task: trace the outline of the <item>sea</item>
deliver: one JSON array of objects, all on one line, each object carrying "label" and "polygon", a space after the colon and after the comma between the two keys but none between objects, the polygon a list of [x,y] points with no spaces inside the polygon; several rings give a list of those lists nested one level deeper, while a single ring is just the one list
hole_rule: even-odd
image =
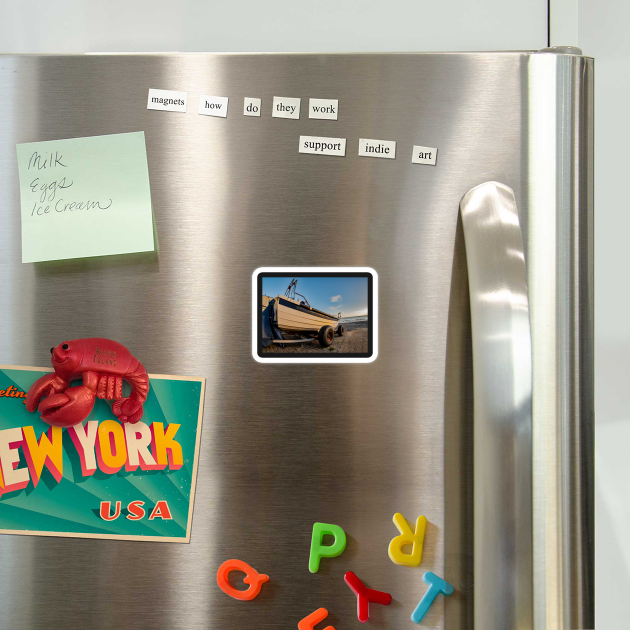
[{"label": "sea", "polygon": [[366,315],[361,315],[363,316],[347,317],[342,317],[339,321],[346,323],[363,322],[367,322],[368,320],[368,316]]}]

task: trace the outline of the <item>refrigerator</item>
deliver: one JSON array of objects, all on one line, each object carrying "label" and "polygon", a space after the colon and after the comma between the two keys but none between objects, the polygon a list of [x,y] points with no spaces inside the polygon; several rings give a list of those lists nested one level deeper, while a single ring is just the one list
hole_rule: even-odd
[{"label": "refrigerator", "polygon": [[[315,628],[358,628],[357,598],[344,582],[346,571],[393,597],[390,605],[371,604],[369,623],[374,628],[416,628],[410,616],[427,591],[426,571],[448,581],[454,593],[438,595],[419,625],[433,629],[588,628],[593,627],[593,60],[575,48],[534,51],[395,54],[148,54],[2,55],[0,74],[0,365],[47,366],[50,348],[64,339],[105,337],[130,347],[149,373],[206,377],[206,387],[190,542],[184,544],[21,535],[0,535],[0,628],[200,628],[218,630],[292,628],[322,606],[330,615]],[[156,247],[154,252],[23,263],[16,144],[140,131],[145,135]],[[367,362],[314,362],[299,354],[292,362],[260,362],[255,350],[259,305],[253,282],[259,268],[286,269],[289,277],[308,269],[369,269],[374,280],[372,323],[377,344]],[[230,598],[217,585],[217,570],[226,559],[240,558],[270,578],[249,603]],[[421,566],[399,566],[388,558],[388,544],[399,533],[391,519],[399,512],[412,525],[421,514],[427,518]],[[308,564],[314,522],[339,525],[347,536],[346,550],[311,574]],[[188,92],[186,113],[147,108],[149,89]],[[199,115],[196,107],[205,94],[228,98],[226,117]],[[312,99],[336,100],[335,119],[310,118]],[[301,100],[299,118],[279,118],[276,97]],[[325,139],[338,154],[300,152],[306,137]],[[363,140],[395,148],[395,158],[364,155]],[[259,99],[260,116],[246,115],[247,99]]]}]

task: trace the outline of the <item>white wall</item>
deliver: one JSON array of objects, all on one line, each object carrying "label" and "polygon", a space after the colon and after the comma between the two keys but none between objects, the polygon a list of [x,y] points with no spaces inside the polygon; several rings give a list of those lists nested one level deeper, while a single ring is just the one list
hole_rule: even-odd
[{"label": "white wall", "polygon": [[187,51],[280,51],[311,52],[537,49],[547,45],[547,0],[329,0],[0,0],[0,52],[54,52]]},{"label": "white wall", "polygon": [[596,442],[596,626],[603,629],[628,627],[630,614],[630,447],[630,296],[628,276],[630,209],[623,187],[628,180],[630,167],[626,149],[630,144],[630,48],[627,42],[630,34],[630,3],[626,0],[579,0],[578,41],[584,53],[595,57],[595,384]]}]

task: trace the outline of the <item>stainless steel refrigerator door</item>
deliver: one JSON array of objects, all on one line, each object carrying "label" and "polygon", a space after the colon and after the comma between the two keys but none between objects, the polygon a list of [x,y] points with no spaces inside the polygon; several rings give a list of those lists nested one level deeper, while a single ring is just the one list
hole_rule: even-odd
[{"label": "stainless steel refrigerator door", "polygon": [[532,348],[526,268],[520,221],[513,190],[498,182],[486,182],[474,188],[465,195],[460,205],[465,241],[470,293],[473,352],[474,412],[474,624],[476,628],[533,628],[532,447]]},{"label": "stainless steel refrigerator door", "polygon": [[[556,95],[568,81],[579,96],[573,112],[581,132],[571,164],[589,163],[591,60],[570,55],[490,54],[348,55],[259,55],[3,56],[0,62],[0,363],[46,365],[48,348],[62,338],[109,336],[128,346],[150,372],[207,376],[206,400],[191,544],[184,545],[0,536],[2,624],[12,628],[289,628],[321,605],[330,610],[329,622],[339,629],[356,624],[356,599],[343,582],[344,571],[352,570],[372,587],[394,594],[391,607],[372,606],[370,623],[376,628],[402,628],[425,591],[422,573],[430,569],[456,586],[452,598],[436,600],[422,627],[462,628],[473,627],[473,499],[472,352],[465,257],[458,220],[460,198],[480,182],[497,180],[514,189],[527,255],[562,261],[558,284],[572,302],[574,315],[590,291],[589,263],[578,262],[579,244],[589,243],[589,179],[580,178],[567,242],[548,242],[532,220],[546,175],[537,172],[543,123],[532,118],[532,95],[543,88],[531,67],[544,71]],[[145,130],[158,246],[158,253],[21,265],[19,199],[15,143]],[[379,273],[379,357],[368,365],[260,365],[251,357],[251,273],[260,266],[369,266]],[[560,387],[568,380],[580,405],[563,418],[566,426],[588,425],[588,321],[574,318],[566,344],[581,344],[580,360],[566,363],[563,356],[546,356],[542,365],[567,366],[570,374],[553,373]],[[248,604],[231,600],[216,587],[216,568],[229,557],[243,558],[272,579],[256,600]],[[386,549],[396,532],[391,520],[396,511],[413,520],[422,513],[429,519],[421,568],[411,569],[391,564]],[[307,568],[311,528],[314,521],[337,523],[348,533],[347,552],[312,576]],[[189,110],[186,114],[146,111],[147,91],[151,87],[189,91]],[[348,140],[346,158],[298,155],[299,135],[344,137]],[[398,141],[395,161],[357,157],[359,137]],[[226,120],[196,114],[199,94],[228,95],[231,105]],[[339,121],[307,119],[307,98],[339,98]],[[273,95],[302,97],[300,121],[271,118]],[[412,144],[439,147],[436,167],[411,164]],[[261,118],[241,116],[244,96],[262,98]],[[534,413],[537,375],[536,330],[534,325]],[[555,118],[557,101],[543,103],[539,107]],[[564,222],[567,208],[560,203],[550,210]],[[532,310],[552,307],[532,296]],[[576,515],[588,513],[588,495]],[[553,134],[547,141],[555,147],[563,139]],[[572,574],[589,568],[587,557]],[[577,286],[565,285],[567,269]]]}]

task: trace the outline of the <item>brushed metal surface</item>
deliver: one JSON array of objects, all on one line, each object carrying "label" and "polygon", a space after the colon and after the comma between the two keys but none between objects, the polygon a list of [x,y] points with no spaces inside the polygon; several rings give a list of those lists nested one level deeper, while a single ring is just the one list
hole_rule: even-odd
[{"label": "brushed metal surface", "polygon": [[528,109],[530,113],[527,193],[529,210],[527,218],[530,235],[526,247],[533,347],[534,547],[535,628],[594,628],[594,497],[593,482],[594,446],[593,353],[593,61],[576,56],[541,53],[530,56]]},{"label": "brushed metal surface", "polygon": [[[290,628],[313,609],[326,605],[336,628],[358,625],[355,598],[343,583],[343,572],[352,570],[370,585],[393,593],[392,606],[374,608],[370,622],[376,628],[403,628],[425,589],[421,576],[425,569],[446,577],[457,589],[447,603],[438,597],[423,627],[472,627],[472,398],[468,292],[462,277],[462,244],[457,235],[459,201],[465,192],[483,181],[499,180],[515,190],[527,250],[531,189],[529,53],[395,55],[258,55],[2,56],[0,64],[0,363],[45,365],[49,347],[61,338],[108,335],[127,345],[152,373],[202,375],[208,380],[191,544],[181,545],[0,536],[0,624],[13,628]],[[19,190],[15,159],[15,143],[145,130],[158,246],[158,253],[25,265],[20,264]],[[372,365],[258,365],[250,355],[250,277],[261,266],[357,265],[373,267],[379,275],[379,357]],[[422,513],[429,519],[421,569],[394,566],[387,557],[387,543],[396,533],[390,518],[398,510],[411,519]],[[222,561],[235,555],[270,575],[271,581],[256,600],[246,605],[228,598],[216,587],[215,572]],[[312,576],[307,569],[311,525],[316,520],[340,524],[348,534],[347,552]],[[303,113],[309,97],[339,98],[339,121],[272,119],[269,110],[273,95],[301,97]],[[298,135],[347,137],[346,158],[298,155]],[[148,87],[189,91],[188,114],[146,111]],[[358,137],[397,140],[397,160],[358,158]],[[200,93],[229,96],[230,108],[226,120],[196,114]],[[411,165],[412,144],[439,147],[437,167]],[[243,96],[263,98],[262,118],[241,116]],[[588,75],[591,62],[575,58]]]},{"label": "brushed metal surface", "polygon": [[510,628],[531,628],[533,624],[532,543],[532,350],[525,256],[518,212],[513,191],[499,182],[486,182],[467,192],[460,203],[468,269],[472,328],[474,391],[474,627],[495,630]]}]

